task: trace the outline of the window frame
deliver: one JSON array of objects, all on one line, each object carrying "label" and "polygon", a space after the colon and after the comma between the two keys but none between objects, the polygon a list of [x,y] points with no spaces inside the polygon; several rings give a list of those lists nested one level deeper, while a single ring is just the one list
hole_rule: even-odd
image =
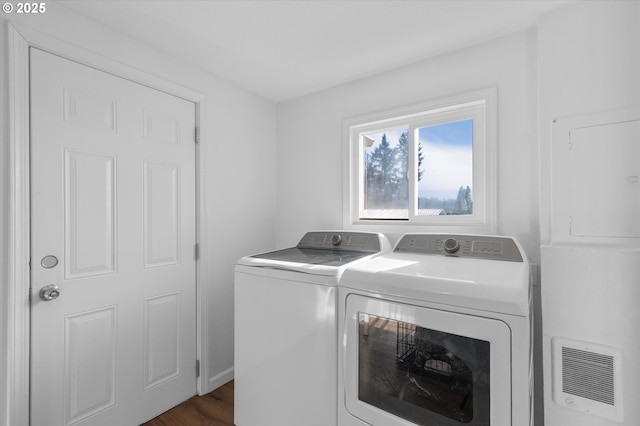
[{"label": "window frame", "polygon": [[[353,118],[344,121],[344,166],[344,185],[343,228],[348,229],[356,229],[372,231],[399,232],[458,232],[495,234],[497,194],[497,87],[482,90],[449,97],[411,106]],[[418,196],[416,176],[418,145],[416,141],[416,132],[421,128],[458,121],[474,119],[473,132],[473,213],[468,215],[422,216],[417,214]],[[407,128],[409,133],[409,156],[414,165],[409,168],[409,213],[407,219],[361,219],[361,213],[364,209],[364,153],[361,135],[365,133],[379,133],[398,128]]]}]

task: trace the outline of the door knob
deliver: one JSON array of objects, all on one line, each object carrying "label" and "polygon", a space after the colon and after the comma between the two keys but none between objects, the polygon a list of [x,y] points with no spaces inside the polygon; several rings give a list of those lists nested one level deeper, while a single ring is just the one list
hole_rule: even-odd
[{"label": "door knob", "polygon": [[44,301],[50,301],[56,299],[60,296],[60,289],[57,285],[53,284],[49,284],[41,288],[40,293],[39,292],[40,298]]}]

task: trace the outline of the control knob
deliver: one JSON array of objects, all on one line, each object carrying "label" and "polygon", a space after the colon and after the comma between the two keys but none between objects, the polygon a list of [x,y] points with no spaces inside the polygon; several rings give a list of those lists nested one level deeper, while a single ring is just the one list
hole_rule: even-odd
[{"label": "control knob", "polygon": [[458,241],[456,239],[452,238],[448,238],[448,239],[444,241],[443,247],[446,252],[451,254],[455,253],[460,249],[460,245]]},{"label": "control knob", "polygon": [[341,235],[337,234],[331,236],[331,244],[334,246],[339,246],[342,244],[343,240]]}]

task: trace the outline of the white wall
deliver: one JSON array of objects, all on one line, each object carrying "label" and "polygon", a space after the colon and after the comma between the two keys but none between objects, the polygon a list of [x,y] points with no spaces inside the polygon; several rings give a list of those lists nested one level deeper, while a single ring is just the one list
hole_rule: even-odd
[{"label": "white wall", "polygon": [[[282,247],[295,244],[304,232],[311,229],[342,229],[343,188],[343,120],[373,112],[382,111],[494,86],[498,87],[498,178],[497,233],[516,237],[523,246],[530,261],[536,265],[539,261],[538,170],[536,31],[531,30],[480,44],[382,74],[278,105],[277,206],[278,211],[276,245]],[[538,351],[535,357],[536,401],[542,401],[542,380],[539,286],[534,287],[534,314],[536,322],[535,344]],[[538,425],[543,416],[539,407],[535,414]],[[386,233],[392,241],[400,235],[388,234],[382,226],[380,232]]]},{"label": "white wall", "polygon": [[[202,283],[202,292],[209,315],[205,320],[207,331],[206,360],[202,360],[211,387],[220,385],[233,376],[233,270],[236,260],[247,253],[274,248],[275,235],[276,163],[276,108],[272,102],[261,99],[218,78],[186,65],[97,24],[80,17],[53,3],[47,3],[47,13],[42,15],[1,15],[0,24],[2,34],[0,56],[0,87],[2,95],[0,103],[0,214],[1,294],[6,294],[7,282],[6,276],[8,213],[8,165],[7,151],[9,144],[6,124],[9,116],[6,92],[8,86],[6,32],[8,19],[84,49],[204,94],[205,114],[202,118],[204,130],[202,142],[206,165],[205,188],[206,227],[204,237],[208,250],[201,253],[201,262],[206,266],[205,279]],[[4,326],[5,305],[1,307],[2,322],[0,359],[4,367],[7,349]],[[6,381],[0,369],[0,376],[3,396]],[[3,414],[8,412],[0,405]]]},{"label": "white wall", "polygon": [[[561,182],[569,177],[559,173],[551,179],[552,123],[553,119],[604,113],[640,105],[640,1],[586,1],[541,16],[538,27],[539,73],[541,225],[541,241],[544,246],[555,244],[556,248],[545,248],[541,264],[542,278],[543,347],[539,349],[544,359],[544,388],[545,422],[547,426],[581,425],[588,426],[638,425],[638,406],[637,362],[639,352],[637,322],[637,294],[637,251],[599,251],[597,246],[582,244],[557,244],[558,235],[569,232],[566,223],[553,225],[562,232],[552,232],[551,188],[554,182]],[[625,419],[620,422],[587,414],[561,406],[552,400],[552,384],[551,339],[555,336],[597,343],[622,349],[623,377],[623,391],[616,396],[616,406],[623,406]],[[556,171],[566,170],[561,163]]]},{"label": "white wall", "polygon": [[277,246],[285,246],[296,242],[305,230],[317,228],[342,228],[343,154],[343,120],[369,113],[391,109],[494,86],[498,88],[499,129],[498,144],[498,233],[517,237],[534,263],[539,259],[538,215],[537,198],[536,55],[535,32],[528,31],[444,55],[392,71],[278,105],[277,184],[278,191]]}]

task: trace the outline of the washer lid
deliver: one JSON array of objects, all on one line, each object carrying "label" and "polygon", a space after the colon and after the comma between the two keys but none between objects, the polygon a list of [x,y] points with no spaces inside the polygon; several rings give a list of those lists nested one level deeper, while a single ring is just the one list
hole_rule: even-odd
[{"label": "washer lid", "polygon": [[300,241],[297,246],[280,250],[243,257],[238,261],[238,265],[285,270],[319,275],[340,276],[347,265],[373,257],[383,252],[390,252],[390,245],[387,238],[383,235],[378,233],[335,231],[312,231],[305,234]]},{"label": "washer lid", "polygon": [[285,262],[315,265],[333,266],[337,267],[345,265],[356,260],[370,255],[371,253],[345,250],[315,249],[293,247],[276,251],[250,256],[251,258]]},{"label": "washer lid", "polygon": [[370,258],[376,254],[361,252],[330,250],[304,249],[293,247],[286,249],[244,257],[238,260],[237,264],[257,268],[267,268],[298,272],[317,275],[337,276],[341,275],[346,267],[354,262]]}]

